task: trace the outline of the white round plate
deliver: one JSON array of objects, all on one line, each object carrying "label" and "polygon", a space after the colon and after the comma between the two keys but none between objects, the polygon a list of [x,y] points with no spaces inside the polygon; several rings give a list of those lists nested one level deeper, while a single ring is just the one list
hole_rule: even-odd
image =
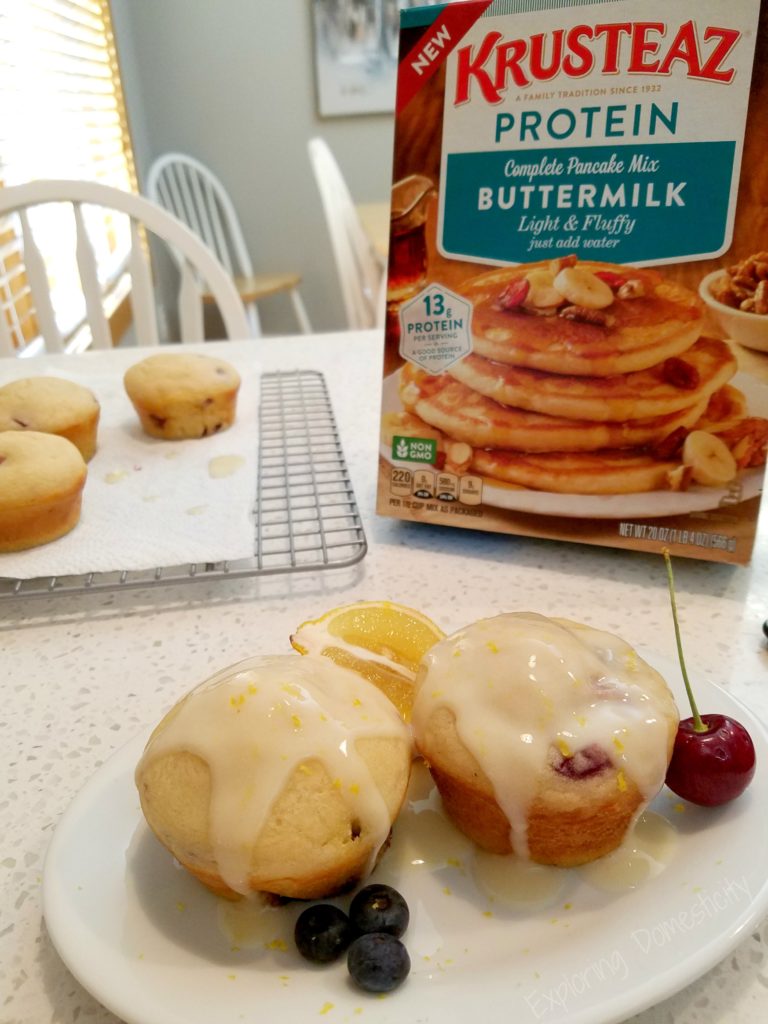
[{"label": "white round plate", "polygon": [[[483,483],[483,504],[512,511],[544,515],[590,519],[657,518],[717,508],[728,493],[727,489],[694,485],[684,492],[658,491],[613,495],[566,494],[533,490],[504,484],[486,477]],[[768,387],[750,375],[739,373],[731,383],[743,392],[751,415],[768,415]],[[763,488],[764,468],[745,471],[738,479],[742,489],[737,502],[746,501],[760,494]],[[398,370],[384,379],[382,412],[402,412],[403,408],[398,395]],[[392,462],[391,452],[383,444],[379,451],[387,461]],[[398,466],[414,469],[425,469],[424,465],[397,462]]]},{"label": "white round plate", "polygon": [[[605,1024],[620,1021],[676,992],[714,966],[754,929],[768,910],[768,734],[747,709],[718,687],[701,680],[695,683],[702,710],[732,714],[748,727],[757,748],[758,773],[742,798],[720,809],[694,808],[663,790],[651,807],[676,829],[675,847],[659,874],[636,888],[611,893],[594,887],[577,871],[562,872],[562,889],[545,904],[513,909],[492,901],[472,880],[470,851],[463,859],[434,853],[435,817],[410,842],[397,835],[376,876],[398,887],[409,901],[412,917],[405,939],[413,969],[404,986],[382,999],[353,988],[343,962],[318,969],[307,963],[292,949],[292,928],[301,903],[265,911],[255,929],[246,908],[217,900],[179,868],[144,826],[132,775],[148,733],[129,742],[92,777],[63,816],[50,843],[43,878],[44,915],[51,938],[68,968],[94,997],[129,1024],[237,1024],[255,1019],[295,1024],[322,1018],[331,1024],[361,1020],[366,1024],[464,1024],[471,1019],[488,1023]],[[681,708],[687,706],[675,666],[642,652],[670,681]]]}]

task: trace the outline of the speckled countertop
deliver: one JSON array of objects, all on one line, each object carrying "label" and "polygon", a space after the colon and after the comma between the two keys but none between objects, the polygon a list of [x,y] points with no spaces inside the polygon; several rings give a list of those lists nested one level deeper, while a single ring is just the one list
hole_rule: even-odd
[{"label": "speckled countertop", "polygon": [[[313,574],[167,587],[140,591],[27,599],[17,604],[0,603],[0,743],[2,768],[0,864],[3,884],[0,899],[0,1023],[35,1024],[81,1020],[110,1024],[117,1020],[87,993],[65,968],[48,938],[41,911],[41,882],[46,848],[59,818],[81,786],[125,742],[158,719],[176,698],[215,670],[253,654],[288,650],[288,636],[297,624],[336,605],[359,599],[385,598],[418,607],[447,630],[501,610],[531,610],[581,619],[674,659],[675,650],[661,562],[653,555],[403,523],[374,516],[380,353],[379,337],[372,333],[257,341],[264,370],[306,368],[325,372],[369,543],[369,553],[357,567]],[[768,653],[760,626],[768,614],[768,525],[765,513],[751,568],[677,560],[678,600],[691,671],[724,686],[768,722]],[[725,1021],[761,1024],[768,1018],[768,921],[745,938],[732,955],[688,988],[635,1018],[641,1024],[714,1024]]]}]

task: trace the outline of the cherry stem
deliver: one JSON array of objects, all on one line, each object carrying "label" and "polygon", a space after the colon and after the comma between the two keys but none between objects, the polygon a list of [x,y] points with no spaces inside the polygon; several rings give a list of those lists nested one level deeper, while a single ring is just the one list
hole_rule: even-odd
[{"label": "cherry stem", "polygon": [[663,554],[666,566],[670,599],[679,660],[682,676],[691,708],[694,722],[694,731],[700,733],[708,731],[700,716],[693,694],[686,668],[683,652],[681,636],[677,612],[672,564],[670,555],[668,550],[664,550]]}]

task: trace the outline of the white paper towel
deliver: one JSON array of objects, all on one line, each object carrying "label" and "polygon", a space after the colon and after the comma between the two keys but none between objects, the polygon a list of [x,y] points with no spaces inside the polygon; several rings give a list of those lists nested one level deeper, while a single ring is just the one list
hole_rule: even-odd
[{"label": "white paper towel", "polygon": [[121,382],[126,368],[148,355],[141,349],[88,353],[67,358],[2,361],[0,383],[34,375],[57,375],[77,382],[91,389],[102,404],[97,453],[89,463],[80,522],[71,533],[51,543],[20,552],[0,554],[0,577],[23,578],[120,570],[141,570],[253,556],[255,541],[253,510],[256,492],[258,437],[258,373],[255,358],[228,358],[223,346],[209,345],[209,354],[226,359],[239,370],[242,380],[234,425],[223,433],[200,439],[167,442],[145,436]]}]

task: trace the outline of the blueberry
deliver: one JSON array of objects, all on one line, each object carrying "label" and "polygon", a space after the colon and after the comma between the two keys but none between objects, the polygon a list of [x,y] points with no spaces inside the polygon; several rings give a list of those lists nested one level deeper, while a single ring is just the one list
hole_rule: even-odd
[{"label": "blueberry", "polygon": [[356,984],[366,991],[379,993],[392,991],[404,981],[410,970],[410,960],[407,950],[401,941],[393,935],[379,932],[361,935],[350,945],[347,957],[347,964],[350,975]]},{"label": "blueberry", "polygon": [[363,888],[356,894],[351,903],[349,913],[350,920],[357,933],[367,933],[380,932],[399,937],[406,931],[409,921],[409,911],[406,901],[398,891],[386,884],[372,884]]},{"label": "blueberry", "polygon": [[354,934],[349,918],[338,908],[330,904],[318,904],[306,908],[297,919],[294,932],[295,943],[300,954],[308,960],[317,963],[329,963],[339,958],[348,946]]}]

